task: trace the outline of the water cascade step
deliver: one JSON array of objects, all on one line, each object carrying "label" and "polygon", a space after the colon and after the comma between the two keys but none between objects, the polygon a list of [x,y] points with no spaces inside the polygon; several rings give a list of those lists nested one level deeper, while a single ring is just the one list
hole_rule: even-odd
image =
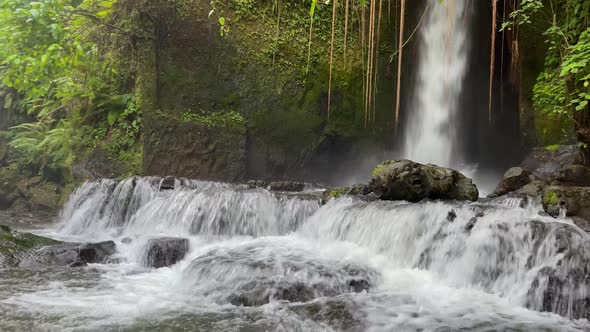
[{"label": "water cascade step", "polygon": [[[456,330],[582,331],[590,327],[589,281],[590,237],[567,218],[546,216],[540,202],[513,198],[481,199],[477,202],[463,201],[424,200],[418,202],[369,200],[352,195],[331,198],[322,206],[320,192],[277,192],[240,185],[178,179],[161,191],[162,177],[135,177],[121,181],[101,180],[86,183],[73,193],[62,213],[60,226],[43,234],[78,243],[114,240],[117,250],[110,261],[81,268],[54,267],[28,272],[21,270],[4,270],[0,279],[0,327],[5,328],[29,320],[45,330],[110,330],[114,326],[125,329],[194,329],[196,325],[205,330],[363,331]],[[8,286],[16,282],[28,285],[22,292]]]}]

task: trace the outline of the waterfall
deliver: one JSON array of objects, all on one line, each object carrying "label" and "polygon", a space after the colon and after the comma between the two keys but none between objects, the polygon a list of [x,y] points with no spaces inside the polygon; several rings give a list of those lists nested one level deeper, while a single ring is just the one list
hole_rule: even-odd
[{"label": "waterfall", "polygon": [[468,0],[451,0],[442,2],[435,0],[428,0],[428,17],[425,24],[420,31],[419,60],[418,79],[408,115],[408,121],[405,133],[403,157],[419,162],[435,164],[448,167],[458,167],[463,160],[457,148],[458,128],[456,116],[459,108],[459,98],[466,71],[467,61],[467,30],[465,16],[469,14],[466,5]]},{"label": "waterfall", "polygon": [[[24,274],[22,270],[3,272],[0,284],[0,329],[19,326],[29,318],[38,330],[179,330],[366,331],[580,331],[589,329],[590,305],[589,299],[590,237],[566,218],[557,219],[539,214],[540,202],[517,199],[489,200],[473,203],[426,201],[420,203],[369,201],[354,197],[334,198],[322,206],[317,192],[287,193],[239,185],[178,179],[172,188],[157,177],[134,177],[120,182],[101,180],[86,183],[72,194],[61,215],[61,224],[44,234],[76,242],[114,240],[118,252],[111,262],[81,269],[52,269]],[[164,251],[148,253],[150,241],[168,241],[175,241],[172,265],[156,268],[146,267],[146,260],[160,259]],[[17,282],[28,286],[24,292],[9,286]]]}]

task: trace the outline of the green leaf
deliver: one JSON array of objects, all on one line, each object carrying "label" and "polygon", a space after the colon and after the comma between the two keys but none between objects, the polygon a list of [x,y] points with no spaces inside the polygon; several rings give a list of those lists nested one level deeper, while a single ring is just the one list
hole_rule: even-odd
[{"label": "green leaf", "polygon": [[115,123],[119,118],[121,114],[121,111],[115,110],[110,110],[107,117],[107,121],[109,125],[109,126],[113,126]]}]

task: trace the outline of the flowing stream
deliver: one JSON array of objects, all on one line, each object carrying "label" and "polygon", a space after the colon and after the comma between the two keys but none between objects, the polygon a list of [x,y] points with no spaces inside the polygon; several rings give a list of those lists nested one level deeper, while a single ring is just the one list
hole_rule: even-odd
[{"label": "flowing stream", "polygon": [[456,143],[459,127],[456,122],[456,116],[459,106],[459,98],[466,71],[468,54],[466,18],[470,13],[467,4],[468,0],[449,0],[441,3],[437,0],[428,0],[428,15],[423,26],[420,31],[420,44],[418,78],[406,131],[405,144],[403,156],[408,159],[423,163],[432,163],[446,167],[463,168],[460,152],[456,150]]},{"label": "flowing stream", "polygon": [[[334,199],[322,206],[316,192],[282,193],[236,185],[177,179],[174,190],[160,190],[162,178],[131,178],[119,183],[109,180],[88,182],[73,193],[62,213],[60,224],[39,234],[75,242],[114,240],[118,251],[109,263],[77,268],[62,267],[0,270],[0,331],[13,331],[352,331],[590,331],[588,320],[576,318],[588,317],[587,272],[590,246],[588,236],[568,220],[540,216],[538,204],[517,199],[466,203],[427,201],[415,204],[403,202],[369,202],[353,197]],[[146,243],[151,239],[165,236],[189,239],[189,253],[175,265],[158,269],[145,267]]]}]

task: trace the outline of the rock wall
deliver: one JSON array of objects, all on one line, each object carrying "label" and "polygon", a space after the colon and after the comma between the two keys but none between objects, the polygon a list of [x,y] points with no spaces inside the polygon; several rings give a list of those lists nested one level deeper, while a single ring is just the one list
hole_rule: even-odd
[{"label": "rock wall", "polygon": [[[331,23],[331,6],[319,2],[315,14],[311,49],[308,49],[309,23],[309,5],[296,2],[282,2],[279,15],[272,3],[241,0],[216,1],[184,0],[167,2],[151,2],[134,17],[143,32],[154,37],[141,39],[136,90],[145,113],[144,132],[144,173],[149,174],[184,176],[230,180],[241,178],[278,178],[301,171],[317,159],[319,148],[335,138],[352,146],[362,139],[372,140],[375,145],[384,145],[383,137],[392,132],[392,107],[395,96],[395,63],[389,60],[394,48],[392,44],[396,30],[393,19],[383,18],[379,59],[378,92],[375,108],[375,119],[371,129],[364,128],[364,73],[357,16],[351,14],[346,55],[343,47],[344,35],[344,20],[340,19],[336,26],[330,114],[328,119],[328,90]],[[243,116],[245,130],[226,135],[222,129],[206,118],[237,114]],[[345,156],[329,156],[321,167],[336,167]],[[410,5],[409,15],[421,14],[422,4]],[[222,16],[229,31],[222,30],[219,20]],[[188,124],[185,119],[200,118],[197,124]],[[408,34],[415,28],[409,25]]]}]

